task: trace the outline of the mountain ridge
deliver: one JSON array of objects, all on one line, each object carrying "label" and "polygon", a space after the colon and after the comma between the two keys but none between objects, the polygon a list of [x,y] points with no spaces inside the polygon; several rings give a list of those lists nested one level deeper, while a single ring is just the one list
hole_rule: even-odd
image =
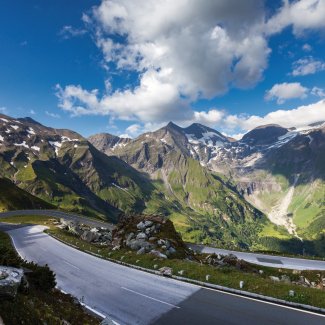
[{"label": "mountain ridge", "polygon": [[[194,124],[184,129],[172,123],[156,131],[143,134],[129,141],[125,146],[115,148],[108,153],[119,156],[137,169],[144,171],[151,176],[163,179],[167,187],[171,187],[168,181],[168,157],[181,151],[181,161],[192,159],[211,172],[216,173],[225,183],[234,188],[249,202],[269,216],[275,227],[283,227],[294,236],[303,237],[309,240],[322,235],[322,231],[315,232],[315,222],[321,223],[325,218],[325,211],[322,204],[325,200],[324,168],[325,164],[324,151],[325,139],[324,135],[325,123],[319,122],[310,126],[295,128],[285,128],[279,125],[267,125],[259,126],[248,132],[240,140],[231,141],[217,131],[199,124]],[[174,135],[179,134],[177,141],[173,141],[172,137],[166,136],[164,132],[172,129]],[[164,175],[157,175],[157,171],[165,168]],[[202,132],[202,127],[207,132]]]}]

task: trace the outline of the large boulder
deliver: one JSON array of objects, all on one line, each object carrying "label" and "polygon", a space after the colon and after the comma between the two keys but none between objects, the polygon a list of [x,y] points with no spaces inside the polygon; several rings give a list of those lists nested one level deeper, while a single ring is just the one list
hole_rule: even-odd
[{"label": "large boulder", "polygon": [[128,242],[127,246],[133,250],[139,250],[142,246],[145,241],[144,239],[133,239]]},{"label": "large boulder", "polygon": [[22,279],[24,275],[24,271],[21,269],[11,267],[1,266],[0,267],[0,296],[5,296],[13,298],[16,296],[19,287],[22,282]]},{"label": "large boulder", "polygon": [[136,227],[138,228],[136,229],[143,230],[146,228],[146,227],[144,222],[142,221],[138,223]]},{"label": "large boulder", "polygon": [[78,236],[82,235],[84,231],[82,230],[78,224],[77,225],[73,225],[69,226],[69,232],[77,236]]},{"label": "large boulder", "polygon": [[167,255],[166,255],[162,253],[157,250],[152,250],[151,249],[150,254],[155,256],[159,258],[167,259]]},{"label": "large boulder", "polygon": [[90,231],[84,231],[82,235],[81,234],[81,239],[85,241],[90,242],[96,241],[100,238],[100,234],[98,232]]},{"label": "large boulder", "polygon": [[147,229],[147,227],[151,227],[153,225],[153,221],[149,220],[146,220],[144,223],[144,225]]},{"label": "large boulder", "polygon": [[145,233],[141,232],[138,234],[137,233],[136,239],[147,239],[147,235]]}]

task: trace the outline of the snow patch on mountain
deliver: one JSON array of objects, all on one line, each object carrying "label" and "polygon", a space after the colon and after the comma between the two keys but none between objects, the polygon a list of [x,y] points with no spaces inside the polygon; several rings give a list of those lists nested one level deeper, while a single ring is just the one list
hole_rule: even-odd
[{"label": "snow patch on mountain", "polygon": [[14,143],[14,146],[22,146],[29,149],[29,147],[26,143],[26,141],[21,142],[23,143]]},{"label": "snow patch on mountain", "polygon": [[39,152],[40,151],[40,147],[36,146],[32,146],[31,149],[32,149]]},{"label": "snow patch on mountain", "polygon": [[28,133],[31,135],[35,135],[36,134],[33,128],[30,127],[26,130],[27,132]]},{"label": "snow patch on mountain", "polygon": [[61,142],[55,141],[49,141],[49,144],[56,149],[55,150],[56,155],[58,155],[59,148],[61,148],[62,144]]}]

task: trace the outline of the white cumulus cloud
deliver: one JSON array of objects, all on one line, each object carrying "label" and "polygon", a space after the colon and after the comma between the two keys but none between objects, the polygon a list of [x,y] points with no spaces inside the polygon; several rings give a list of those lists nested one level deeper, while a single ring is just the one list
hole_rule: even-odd
[{"label": "white cumulus cloud", "polygon": [[[144,130],[152,130],[172,120],[181,125],[185,125],[194,122],[231,129],[238,133],[254,125],[256,121],[263,123],[273,119],[272,115],[263,117],[242,115],[229,115],[224,109],[212,108],[206,111],[198,111],[193,108],[192,104],[201,99],[210,99],[224,94],[231,88],[251,88],[263,79],[263,73],[267,67],[270,50],[268,43],[269,37],[292,25],[294,35],[299,37],[307,30],[318,30],[325,27],[325,0],[302,0],[294,1],[284,0],[280,8],[270,17],[263,0],[207,0],[203,1],[191,0],[131,0],[103,0],[84,15],[82,19],[92,36],[103,57],[103,65],[108,75],[104,79],[105,90],[85,89],[80,85],[56,85],[56,94],[59,100],[59,107],[73,115],[96,115],[109,116],[110,120],[125,120],[133,123],[126,133],[132,136]],[[310,90],[296,82],[276,84],[267,92],[265,98],[281,104],[290,99],[306,97]],[[296,76],[313,73],[322,68],[322,61],[309,57],[295,62],[292,73]],[[137,76],[132,84],[117,87],[112,77],[117,73],[130,73]],[[73,28],[66,26],[65,34],[73,36]],[[307,53],[313,49],[306,43],[303,48]],[[314,89],[314,95],[322,93]]]},{"label": "white cumulus cloud", "polygon": [[270,51],[260,26],[264,21],[263,0],[248,0],[240,2],[233,0],[207,0],[203,3],[193,0],[166,1],[146,0],[104,0],[82,19],[95,30],[95,39],[97,46],[101,49],[106,64],[111,65],[118,70],[132,70],[139,74],[139,84],[126,89],[120,89],[100,97],[97,91],[84,89],[80,86],[72,85],[59,89],[60,107],[76,115],[83,114],[91,114],[114,115],[118,118],[155,122],[177,119],[194,114],[189,107],[190,103],[201,98],[211,98],[225,93],[231,87],[249,88],[262,79]]},{"label": "white cumulus cloud", "polygon": [[300,36],[307,30],[318,29],[320,30],[325,28],[325,0],[301,0],[295,1],[283,0],[283,4],[276,14],[269,19],[266,25],[266,31],[268,34],[272,34],[280,32],[288,26],[292,26],[295,35]]},{"label": "white cumulus cloud", "polygon": [[325,62],[320,60],[317,60],[310,56],[309,57],[301,59],[298,60],[293,63],[293,68],[292,75],[295,76],[302,76],[312,74],[325,70]]},{"label": "white cumulus cloud", "polygon": [[308,92],[308,88],[304,87],[299,83],[297,82],[293,82],[295,83],[289,83],[275,84],[271,89],[266,92],[265,99],[268,100],[272,100],[276,99],[278,104],[282,104],[283,103],[287,100],[297,98],[304,98],[306,97]]},{"label": "white cumulus cloud", "polygon": [[229,128],[237,128],[248,131],[256,127],[261,125],[272,124],[278,124],[284,127],[299,127],[308,125],[320,121],[325,120],[325,100],[321,100],[317,102],[312,104],[297,107],[297,108],[289,110],[282,109],[274,111],[269,113],[264,116],[245,116],[231,115],[227,116],[223,122],[223,124]]}]

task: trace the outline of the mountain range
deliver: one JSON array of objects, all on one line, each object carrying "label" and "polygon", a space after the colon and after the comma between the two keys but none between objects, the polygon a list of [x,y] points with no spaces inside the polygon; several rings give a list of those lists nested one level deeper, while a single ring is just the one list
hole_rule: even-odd
[{"label": "mountain range", "polygon": [[[199,183],[200,177],[194,176],[197,188],[186,188],[191,169],[186,166],[184,175],[184,161],[213,177],[243,198],[268,217],[261,230],[256,248],[268,247],[275,237],[277,242],[270,245],[281,250],[277,239],[286,240],[303,239],[313,241],[324,237],[325,210],[325,121],[320,122],[298,128],[285,128],[278,125],[266,125],[258,127],[245,134],[241,140],[237,141],[203,125],[195,123],[185,129],[171,123],[157,131],[146,133],[133,140],[113,137],[115,142],[111,142],[112,136],[108,134],[100,134],[90,137],[89,141],[107,155],[116,155],[138,170],[146,173],[151,179],[160,180],[169,193],[174,195],[178,201],[184,203],[193,209],[208,216],[209,220],[218,214],[208,202],[211,195],[206,190],[208,186]],[[194,193],[203,193],[201,203]],[[244,223],[246,229],[251,229],[247,218]],[[224,198],[219,198],[228,205]],[[202,224],[209,224],[207,220]],[[218,208],[222,205],[219,201]],[[177,228],[177,217],[175,223]],[[180,228],[184,234],[184,229]]]},{"label": "mountain range", "polygon": [[176,228],[186,241],[236,248],[260,250],[285,250],[298,251],[305,242],[312,254],[322,254],[314,250],[324,238],[325,206],[325,123],[321,122],[298,129],[289,129],[276,125],[261,126],[245,134],[239,142],[211,128],[196,123],[184,129],[171,122],[157,131],[145,133],[134,139],[121,138],[107,133],[94,135],[87,139],[72,131],[46,127],[30,118],[16,119],[0,114],[0,175],[28,193],[60,208],[116,222],[122,216],[138,213],[164,215],[172,220]]}]

